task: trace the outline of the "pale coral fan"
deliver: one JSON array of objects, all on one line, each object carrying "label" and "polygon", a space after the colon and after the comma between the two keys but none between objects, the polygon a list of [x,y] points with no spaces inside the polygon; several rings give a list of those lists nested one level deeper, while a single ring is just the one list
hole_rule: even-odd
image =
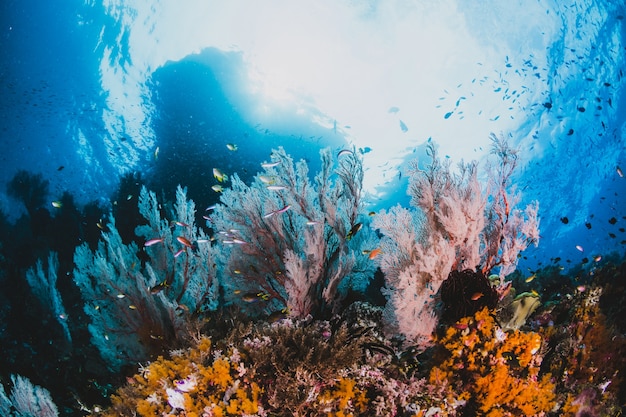
[{"label": "pale coral fan", "polygon": [[124,244],[115,226],[115,220],[111,218],[96,251],[92,251],[85,243],[76,249],[74,257],[75,266],[74,279],[80,289],[85,302],[84,310],[91,319],[89,329],[94,343],[109,366],[115,369],[126,363],[147,359],[151,354],[160,352],[164,346],[175,345],[186,337],[191,317],[204,309],[215,309],[218,294],[213,256],[208,237],[194,225],[195,208],[193,202],[186,200],[185,191],[179,187],[177,194],[177,202],[169,219],[162,217],[155,194],[142,189],[139,201],[139,211],[149,224],[137,228],[137,233],[147,239],[145,250],[150,260],[144,263],[138,256],[139,249],[135,243]]},{"label": "pale coral fan", "polygon": [[48,257],[46,268],[44,268],[42,261],[38,260],[35,266],[26,271],[26,279],[33,292],[40,301],[48,308],[62,328],[65,338],[69,344],[72,340],[68,323],[68,317],[64,307],[60,292],[57,287],[58,254],[52,251]]},{"label": "pale coral fan", "polygon": [[344,279],[369,279],[373,274],[373,267],[356,270],[355,254],[359,247],[357,239],[353,239],[360,228],[359,217],[363,171],[360,158],[351,151],[339,157],[336,167],[329,149],[321,150],[322,169],[311,182],[308,167],[305,161],[294,163],[281,147],[271,154],[271,163],[265,164],[265,171],[257,175],[250,185],[245,184],[234,174],[231,188],[223,191],[221,201],[212,217],[213,225],[225,248],[221,261],[225,266],[225,275],[232,278],[224,283],[231,302],[243,304],[241,293],[263,294],[271,300],[266,310],[287,307],[291,316],[302,317],[333,307],[339,298],[338,289]]},{"label": "pale coral fan", "polygon": [[[49,391],[42,387],[34,385],[28,378],[20,375],[11,375],[11,379],[13,386],[9,397],[4,391],[4,387],[0,383],[0,411],[3,416],[12,417],[10,416],[56,417],[59,415],[57,407],[53,401]],[[14,412],[10,412],[13,408]]]},{"label": "pale coral fan", "polygon": [[436,296],[441,284],[452,270],[481,269],[486,275],[498,266],[503,277],[515,269],[519,252],[538,240],[537,203],[532,203],[524,212],[513,208],[519,197],[509,192],[511,177],[516,165],[516,155],[505,140],[493,136],[493,153],[498,160],[488,171],[490,184],[485,191],[478,180],[478,168],[476,163],[460,164],[457,174],[451,172],[450,163],[439,159],[434,145],[430,144],[428,150],[433,162],[423,171],[415,163],[408,191],[412,198],[411,203],[418,211],[395,207],[388,212],[382,211],[375,219],[372,226],[383,234],[381,245],[383,253],[379,260],[380,267],[385,274],[388,302],[385,314],[390,324],[411,342],[420,345],[428,344],[437,321],[435,316]]}]

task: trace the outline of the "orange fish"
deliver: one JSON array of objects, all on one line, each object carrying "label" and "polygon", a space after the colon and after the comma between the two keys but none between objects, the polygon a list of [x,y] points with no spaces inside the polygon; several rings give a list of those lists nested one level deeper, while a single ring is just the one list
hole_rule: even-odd
[{"label": "orange fish", "polygon": [[477,292],[473,294],[471,298],[472,301],[475,301],[481,298],[484,294],[481,292]]},{"label": "orange fish", "polygon": [[379,248],[377,248],[373,250],[369,253],[369,259],[371,260],[375,258],[377,256],[382,253],[382,250]]},{"label": "orange fish", "polygon": [[193,248],[193,246],[191,242],[186,238],[182,236],[178,236],[176,239],[182,244],[187,247],[189,248]]}]

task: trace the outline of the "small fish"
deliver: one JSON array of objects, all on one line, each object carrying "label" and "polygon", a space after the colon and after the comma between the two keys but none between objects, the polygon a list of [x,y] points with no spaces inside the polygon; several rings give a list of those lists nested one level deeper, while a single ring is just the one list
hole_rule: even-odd
[{"label": "small fish", "polygon": [[147,247],[160,243],[164,241],[164,238],[154,238],[145,242],[144,246]]},{"label": "small fish", "polygon": [[231,143],[227,143],[226,146],[228,150],[233,151],[233,152],[238,150],[238,146],[235,144]]},{"label": "small fish", "polygon": [[337,155],[338,158],[345,155],[352,154],[353,154],[353,151],[346,149],[342,149],[344,150],[339,151]]},{"label": "small fish", "polygon": [[350,240],[358,231],[360,231],[363,225],[362,223],[356,223],[350,230],[346,236],[346,240]]},{"label": "small fish", "polygon": [[582,293],[583,292],[587,291],[586,290],[586,287],[583,285],[579,285],[578,287],[577,285],[577,290]]},{"label": "small fish", "polygon": [[266,184],[272,185],[275,181],[275,178],[270,176],[264,175],[259,175],[258,178],[260,181]]},{"label": "small fish", "polygon": [[375,211],[371,211],[368,213],[368,217],[369,216],[371,217],[376,215],[376,212]]},{"label": "small fish", "polygon": [[132,304],[128,306],[130,308],[128,309],[135,310],[138,308],[134,305]]},{"label": "small fish", "polygon": [[191,242],[186,238],[182,236],[178,236],[177,238],[176,236],[177,241],[189,248],[193,248],[193,246]]},{"label": "small fish", "polygon": [[288,314],[288,310],[287,308],[283,308],[283,309],[275,311],[268,316],[267,321],[270,323],[275,323],[287,318]]},{"label": "small fish", "polygon": [[132,194],[128,194],[126,199],[127,199],[128,202],[130,200],[134,197],[133,196]]},{"label": "small fish", "polygon": [[157,146],[157,147],[154,152],[154,159],[157,160],[158,158],[159,153],[160,151],[160,147]]},{"label": "small fish", "polygon": [[280,214],[285,212],[289,210],[291,207],[291,205],[287,205],[282,208],[277,210],[272,211],[264,215],[263,218],[268,218],[273,216],[274,215]]},{"label": "small fish", "polygon": [[288,187],[277,185],[268,185],[266,188],[271,191],[278,191],[286,189]]},{"label": "small fish", "polygon": [[174,255],[174,258],[176,258],[180,256],[185,250],[185,248],[181,248],[181,249],[177,251]]},{"label": "small fish", "polygon": [[269,300],[270,296],[269,294],[262,292],[257,292],[259,293],[250,292],[252,293],[247,293],[243,295],[242,296],[242,300],[247,303],[254,303],[260,301],[265,301]]},{"label": "small fish", "polygon": [[408,130],[408,128],[406,124],[401,120],[399,120],[399,124],[402,132],[406,133]]},{"label": "small fish", "polygon": [[232,243],[237,244],[246,244],[248,243],[243,240],[237,238],[233,238],[232,241]]},{"label": "small fish", "polygon": [[150,288],[150,293],[154,295],[155,294],[157,294],[166,288],[168,285],[165,281],[162,282]]},{"label": "small fish", "polygon": [[584,250],[582,246],[578,245],[575,246],[575,247],[578,251],[583,252],[584,252]]},{"label": "small fish", "polygon": [[204,210],[206,211],[210,211],[214,210],[217,206],[216,204],[209,206]]},{"label": "small fish", "polygon": [[58,171],[62,171],[64,168],[64,166],[62,165],[58,167],[57,170]]},{"label": "small fish", "polygon": [[382,250],[379,248],[377,248],[373,250],[369,253],[369,259],[371,260],[375,258],[377,256],[382,253]]},{"label": "small fish", "polygon": [[61,201],[54,201],[50,204],[55,208],[62,208],[63,205]]},{"label": "small fish", "polygon": [[213,175],[216,180],[220,182],[225,182],[227,179],[227,175],[217,168],[213,168]]},{"label": "small fish", "polygon": [[485,295],[481,292],[476,292],[471,296],[471,300],[474,301],[476,301],[483,297]]},{"label": "small fish", "polygon": [[279,162],[272,162],[270,163],[262,163],[261,166],[262,167],[267,169],[270,168],[278,166],[281,163]]},{"label": "small fish", "polygon": [[307,226],[311,226],[316,225],[321,223],[317,221],[307,221],[306,224]]},{"label": "small fish", "polygon": [[623,178],[624,177],[624,173],[623,172],[619,166],[617,166],[616,169],[617,174],[621,177]]},{"label": "small fish", "polygon": [[217,184],[211,187],[213,191],[220,193],[223,192],[223,187],[221,185]]},{"label": "small fish", "polygon": [[102,219],[100,219],[96,224],[99,229],[101,230],[105,230],[105,226],[103,222],[102,223]]},{"label": "small fish", "polygon": [[525,280],[526,283],[530,283],[532,281],[536,278],[536,274],[534,274],[530,276]]},{"label": "small fish", "polygon": [[182,227],[190,228],[191,227],[187,224],[183,222],[177,221],[172,221],[171,223],[172,227],[174,225]]},{"label": "small fish", "polygon": [[602,260],[602,256],[600,255],[599,255],[595,257],[594,260],[596,262],[600,262]]},{"label": "small fish", "polygon": [[120,299],[121,299],[125,298],[125,294],[117,294],[117,298]]}]

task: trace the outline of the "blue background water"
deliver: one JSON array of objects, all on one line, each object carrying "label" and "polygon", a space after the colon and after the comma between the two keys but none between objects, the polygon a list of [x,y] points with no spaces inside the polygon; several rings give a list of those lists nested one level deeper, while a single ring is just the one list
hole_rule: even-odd
[{"label": "blue background water", "polygon": [[[306,158],[316,170],[318,148],[326,146],[337,148],[350,141],[367,150],[366,163],[384,167],[391,159],[379,156],[386,139],[379,139],[378,148],[359,143],[357,119],[353,126],[339,125],[332,111],[319,110],[314,97],[301,96],[295,101],[268,100],[255,86],[248,70],[251,61],[244,51],[208,45],[181,45],[179,58],[140,62],[138,57],[159,53],[158,45],[166,43],[158,28],[169,19],[182,24],[171,3],[68,1],[57,4],[32,0],[7,1],[0,6],[0,114],[0,184],[6,184],[20,168],[43,175],[50,183],[50,202],[67,190],[82,204],[92,201],[108,204],[122,174],[137,170],[154,189],[173,190],[176,184],[188,185],[191,197],[201,205],[213,203],[218,196],[210,190],[213,166],[249,179],[273,147],[283,146],[297,159]],[[506,47],[506,55],[484,67],[482,76],[474,77],[480,67],[470,69],[473,77],[445,86],[440,102],[425,103],[441,109],[437,127],[455,123],[457,145],[475,143],[475,152],[462,156],[467,159],[482,158],[488,132],[479,138],[465,137],[464,122],[488,113],[494,132],[504,131],[521,150],[521,164],[516,181],[525,201],[540,200],[542,240],[539,249],[527,252],[523,267],[534,268],[557,256],[572,263],[614,251],[623,256],[626,245],[625,179],[617,171],[626,168],[625,148],[624,41],[624,2],[578,1],[566,6],[547,1],[504,7],[496,3],[453,3],[467,30],[486,48]],[[374,178],[372,208],[387,207],[398,202],[407,204],[405,162],[420,153],[412,153],[432,135],[423,130],[392,162],[393,167]],[[0,187],[0,206],[13,221],[23,213],[23,208]],[[369,2],[367,7],[346,3],[341,5],[359,9],[359,17],[371,22],[384,12],[381,3]],[[413,125],[399,112],[393,134],[412,133]],[[146,41],[144,55],[138,53],[136,34],[146,32],[153,42]],[[480,98],[487,92],[502,103],[487,110]],[[207,13],[218,4],[206,3],[197,14]],[[225,144],[236,143],[240,150],[231,153]],[[241,2],[231,15],[244,14]],[[415,39],[414,43],[432,43],[434,39]],[[433,134],[434,141],[451,139]],[[503,118],[515,124],[498,125]],[[175,31],[185,32],[184,23]],[[354,107],[364,105],[355,98]]]}]

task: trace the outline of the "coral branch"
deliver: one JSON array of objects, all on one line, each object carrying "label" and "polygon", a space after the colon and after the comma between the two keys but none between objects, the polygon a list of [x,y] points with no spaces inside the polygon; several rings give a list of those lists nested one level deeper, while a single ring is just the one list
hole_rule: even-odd
[{"label": "coral branch", "polygon": [[208,236],[194,225],[195,208],[192,201],[187,201],[185,191],[179,187],[177,191],[177,199],[170,221],[162,216],[155,194],[142,189],[139,200],[140,213],[149,223],[137,228],[136,233],[146,239],[145,251],[150,261],[143,263],[138,255],[139,250],[135,243],[123,244],[112,217],[94,253],[85,243],[76,249],[74,278],[86,302],[84,309],[91,319],[89,327],[94,343],[110,366],[115,369],[125,363],[148,359],[152,355],[162,352],[164,348],[175,347],[188,336],[190,318],[206,309],[216,309],[218,295],[215,263]]},{"label": "coral branch", "polygon": [[229,300],[240,305],[249,304],[240,294],[266,294],[271,301],[262,307],[267,311],[287,306],[291,315],[298,317],[320,313],[338,301],[338,289],[345,277],[355,275],[353,254],[358,246],[351,238],[361,226],[356,226],[361,202],[361,190],[363,173],[361,161],[353,152],[341,156],[337,168],[333,170],[333,159],[328,149],[321,151],[322,168],[312,183],[309,178],[308,166],[303,160],[296,163],[280,148],[271,154],[272,163],[266,165],[265,172],[257,175],[251,185],[246,185],[234,174],[231,189],[225,190],[213,219],[216,230],[226,248],[224,263],[227,267],[226,273],[232,277],[227,294],[232,294]]},{"label": "coral branch", "polygon": [[532,203],[523,212],[512,207],[519,201],[519,196],[509,191],[512,174],[516,166],[516,153],[503,138],[492,135],[493,153],[498,159],[488,170],[489,180],[487,188],[484,192],[478,180],[477,163],[459,164],[458,173],[451,172],[449,162],[439,160],[434,144],[429,144],[428,153],[432,158],[431,164],[423,171],[414,163],[408,191],[417,212],[397,207],[379,214],[372,225],[384,235],[381,244],[383,255],[378,259],[385,276],[389,301],[385,314],[392,327],[404,334],[408,341],[421,345],[426,344],[436,324],[435,297],[442,283],[451,271],[472,270],[479,268],[486,274],[498,265],[501,278],[516,269],[518,254],[530,244],[538,242],[538,203]]}]

